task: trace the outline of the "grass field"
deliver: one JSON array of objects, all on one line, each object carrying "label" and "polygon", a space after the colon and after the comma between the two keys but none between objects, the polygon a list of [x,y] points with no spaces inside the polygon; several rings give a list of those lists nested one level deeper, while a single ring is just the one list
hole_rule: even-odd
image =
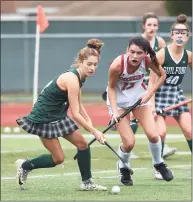
[{"label": "grass field", "polygon": [[[63,166],[59,165],[53,168],[34,170],[29,176],[27,189],[22,192],[16,184],[15,179],[16,170],[14,163],[16,159],[28,157],[31,158],[47,152],[40,143],[39,139],[33,136],[26,136],[30,138],[23,138],[23,135],[16,134],[12,135],[7,134],[1,136],[1,200],[19,200],[42,201],[53,200],[57,201],[68,200],[91,200],[116,201],[116,200],[129,201],[191,201],[192,194],[191,187],[192,183],[191,178],[191,156],[186,142],[183,135],[174,136],[168,134],[167,142],[170,147],[177,147],[177,153],[164,161],[172,170],[174,174],[174,180],[170,182],[162,181],[154,179],[150,154],[149,152],[147,138],[139,134],[136,135],[136,144],[131,162],[134,173],[132,177],[134,183],[134,187],[125,187],[121,186],[121,191],[119,195],[114,195],[110,192],[112,187],[115,185],[119,185],[119,180],[115,165],[117,160],[116,156],[106,147],[96,142],[91,146],[92,158],[92,168],[93,178],[96,182],[108,187],[108,191],[104,192],[84,192],[78,190],[80,183],[80,176],[77,164],[77,162],[73,160],[73,157],[76,152],[76,148],[61,138],[61,143],[64,149],[65,155],[65,162]],[[116,149],[120,143],[120,139],[115,134],[106,136],[109,143]],[[178,128],[169,128],[170,133],[182,134]],[[94,137],[87,134],[86,137],[88,141]],[[140,129],[137,133],[143,133]]]}]

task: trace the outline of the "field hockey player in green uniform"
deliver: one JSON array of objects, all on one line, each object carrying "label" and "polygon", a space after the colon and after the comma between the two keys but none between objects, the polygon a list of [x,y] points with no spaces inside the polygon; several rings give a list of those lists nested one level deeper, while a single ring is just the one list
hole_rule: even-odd
[{"label": "field hockey player in green uniform", "polygon": [[[64,153],[58,138],[60,137],[64,138],[74,145],[78,150],[77,160],[80,172],[82,178],[82,182],[80,186],[80,190],[107,190],[107,188],[103,186],[93,183],[91,172],[91,162],[90,149],[86,141],[78,129],[77,123],[86,130],[94,135],[101,144],[104,144],[104,136],[100,131],[93,127],[92,122],[81,102],[81,88],[87,78],[93,76],[97,68],[100,57],[100,50],[103,44],[102,41],[95,39],[88,40],[88,42],[86,47],[79,52],[74,64],[76,68],[71,68],[55,78],[46,85],[40,94],[37,101],[34,105],[32,111],[26,116],[16,120],[19,126],[23,128],[27,132],[39,136],[40,139],[43,145],[51,154],[43,154],[37,157],[30,159],[20,159],[16,160],[17,174],[17,184],[24,190],[27,178],[30,171],[41,168],[50,168],[55,166],[64,162]],[[71,109],[72,119],[67,115],[67,109]]]},{"label": "field hockey player in green uniform", "polygon": [[[159,62],[163,67],[166,73],[166,80],[162,85],[157,91],[153,97],[152,101],[153,111],[159,111],[164,108],[178,103],[183,101],[187,98],[184,97],[183,90],[181,87],[181,84],[186,71],[187,67],[192,67],[192,52],[185,49],[185,46],[189,38],[190,30],[187,21],[187,17],[182,14],[177,17],[176,22],[172,25],[171,30],[171,43],[157,52],[157,57]],[[189,147],[192,152],[192,134],[191,130],[192,130],[191,116],[187,104],[182,106],[175,109],[171,110],[163,115],[159,115],[155,117],[158,132],[163,142],[165,140],[166,136],[167,129],[165,120],[167,116],[171,116],[176,120],[180,127],[185,137]],[[149,87],[153,86],[157,77],[153,72],[150,74]]]}]

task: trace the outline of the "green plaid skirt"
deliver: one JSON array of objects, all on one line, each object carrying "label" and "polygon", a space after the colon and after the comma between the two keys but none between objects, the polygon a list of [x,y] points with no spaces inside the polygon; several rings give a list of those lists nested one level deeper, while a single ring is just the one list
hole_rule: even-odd
[{"label": "green plaid skirt", "polygon": [[44,124],[38,123],[34,123],[27,119],[27,117],[23,117],[16,120],[17,124],[27,132],[31,134],[38,135],[39,137],[48,138],[54,138],[63,137],[71,133],[79,128],[72,119],[70,119],[67,115],[65,118],[60,120],[48,123],[42,123]]},{"label": "green plaid skirt", "polygon": [[[186,100],[186,99],[184,96],[183,91],[180,86],[162,85],[157,91],[155,94],[155,103],[156,111],[159,111],[163,109],[172,105],[174,105]],[[162,116],[178,116],[182,113],[187,112],[189,112],[189,109],[187,104],[182,106],[181,106],[169,111],[163,114],[165,115]]]}]

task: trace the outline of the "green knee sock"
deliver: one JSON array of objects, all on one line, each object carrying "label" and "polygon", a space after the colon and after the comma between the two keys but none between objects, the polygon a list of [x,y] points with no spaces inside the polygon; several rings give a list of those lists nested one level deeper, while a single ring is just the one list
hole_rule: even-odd
[{"label": "green knee sock", "polygon": [[186,140],[190,149],[191,153],[192,151],[192,139],[190,140]]},{"label": "green knee sock", "polygon": [[162,141],[162,145],[161,156],[163,156],[163,155],[164,143],[165,145],[164,141]]},{"label": "green knee sock", "polygon": [[40,155],[39,157],[34,158],[30,160],[28,160],[22,164],[22,168],[26,170],[29,170],[41,168],[46,168],[55,167],[56,165],[54,161],[53,160],[52,155],[48,154],[42,154],[44,155]]},{"label": "green knee sock", "polygon": [[134,134],[135,134],[138,128],[138,123],[134,120],[133,119],[130,123],[130,125]]},{"label": "green knee sock", "polygon": [[78,150],[78,153],[77,158],[78,164],[82,179],[82,181],[85,181],[91,178],[92,177],[91,174],[91,160],[90,147],[87,148],[89,149],[83,150]]}]

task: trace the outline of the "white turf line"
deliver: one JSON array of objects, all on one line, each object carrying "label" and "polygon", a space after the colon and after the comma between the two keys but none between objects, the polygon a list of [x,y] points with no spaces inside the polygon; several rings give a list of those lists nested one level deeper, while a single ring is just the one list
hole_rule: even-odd
[{"label": "white turf line", "polygon": [[[24,134],[20,134],[16,135],[12,134],[2,134],[1,137],[3,139],[38,139],[38,136],[34,135]],[[37,150],[32,149],[30,150],[31,149],[25,150],[25,149],[23,150],[1,150],[1,152],[2,154],[16,152],[16,153],[27,152],[32,152]],[[184,139],[184,136],[181,134],[168,134],[167,137],[167,139]],[[120,138],[119,135],[115,134],[105,134],[105,137],[107,137],[107,139],[116,139]],[[135,135],[136,139],[148,138],[145,136],[147,135],[142,134],[137,134]],[[174,154],[181,155],[189,155],[192,153],[190,152],[184,152],[186,151],[178,152],[178,151]],[[88,137],[93,138],[93,135],[89,134],[84,134],[83,133],[84,137]],[[64,149],[66,150],[76,148],[74,147],[65,147]],[[94,145],[91,147],[103,147],[103,145]],[[41,149],[39,150],[43,150],[45,149]],[[138,157],[139,156],[135,157],[138,158]]]},{"label": "white turf line", "polygon": [[[25,149],[21,150],[21,149],[19,150],[1,150],[0,154],[1,153],[2,154],[14,153],[12,152],[18,153],[29,152],[33,152],[38,151],[36,150],[38,149]],[[189,151],[177,151],[176,150],[175,155],[191,155],[191,152]],[[62,148],[65,150],[71,150],[76,148],[74,147],[69,147],[69,148],[67,147]],[[95,148],[104,147],[103,145],[93,145],[92,148]],[[132,154],[132,158],[134,159],[135,158],[140,158],[140,157],[134,154]],[[39,151],[46,151],[46,149],[44,148],[42,148],[37,150]],[[97,159],[92,159],[95,160]]]},{"label": "white turf line", "polygon": [[[78,172],[73,172],[71,173],[56,174],[44,175],[28,176],[28,180],[29,179],[46,178],[53,177],[70,176],[74,176],[79,175],[81,174]],[[94,171],[91,173],[96,174],[113,173],[117,172],[117,170],[105,170],[103,171]],[[191,165],[179,165],[175,166],[171,166],[170,168],[178,168],[185,169],[190,168],[191,170]],[[1,181],[4,180],[14,180],[17,178],[15,177],[1,177]],[[133,168],[134,171],[141,170],[146,170],[150,168],[145,167],[147,168]],[[117,178],[117,176],[104,176],[102,177],[96,177],[99,178]],[[94,175],[93,177],[95,177]]]},{"label": "white turf line", "polygon": [[[39,137],[35,135],[24,134],[1,134],[1,139],[36,139]],[[184,138],[184,135],[182,134],[167,134],[166,138],[169,139],[179,139]],[[106,137],[109,139],[116,139],[120,138],[120,136],[116,134],[105,134],[105,138]],[[143,134],[137,134],[134,136],[138,139],[148,138],[147,137],[147,136]],[[90,134],[83,134],[84,137],[89,138],[93,138],[94,136]]]}]

